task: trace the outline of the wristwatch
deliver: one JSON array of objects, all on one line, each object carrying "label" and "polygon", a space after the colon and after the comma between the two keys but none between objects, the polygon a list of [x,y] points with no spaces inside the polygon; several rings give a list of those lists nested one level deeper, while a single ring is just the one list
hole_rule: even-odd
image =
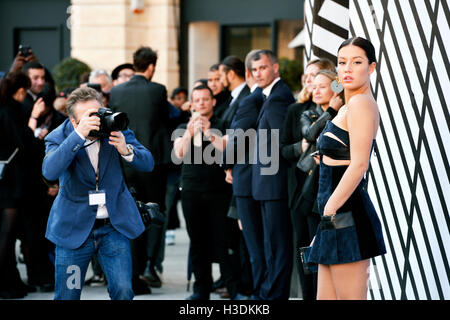
[{"label": "wristwatch", "polygon": [[134,146],[130,144],[127,144],[127,148],[129,152],[128,154],[122,156],[130,156],[134,154]]}]

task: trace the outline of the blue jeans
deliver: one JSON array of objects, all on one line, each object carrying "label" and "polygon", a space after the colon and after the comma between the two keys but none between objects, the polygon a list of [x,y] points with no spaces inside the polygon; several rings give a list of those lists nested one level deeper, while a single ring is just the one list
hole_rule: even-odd
[{"label": "blue jeans", "polygon": [[92,230],[86,241],[78,249],[69,249],[57,246],[55,252],[55,300],[79,300],[84,281],[89,263],[93,255],[97,255],[98,260],[106,277],[108,288],[108,292],[112,300],[132,300],[134,296],[131,279],[132,277],[132,262],[129,239],[117,231],[109,224]]}]

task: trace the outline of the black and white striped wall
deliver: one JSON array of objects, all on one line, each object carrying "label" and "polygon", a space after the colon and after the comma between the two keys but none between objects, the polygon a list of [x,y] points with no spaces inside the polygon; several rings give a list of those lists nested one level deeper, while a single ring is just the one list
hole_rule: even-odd
[{"label": "black and white striped wall", "polygon": [[381,219],[388,254],[372,259],[369,298],[394,300],[401,299],[450,299],[450,219],[449,215],[450,199],[450,119],[449,115],[450,95],[450,17],[449,0],[305,0],[306,58],[327,57],[336,60],[337,49],[341,42],[349,37],[360,36],[370,40],[376,48],[378,63],[376,74],[372,76],[372,91],[378,103],[381,119],[376,145],[368,175],[369,182],[368,191]]}]

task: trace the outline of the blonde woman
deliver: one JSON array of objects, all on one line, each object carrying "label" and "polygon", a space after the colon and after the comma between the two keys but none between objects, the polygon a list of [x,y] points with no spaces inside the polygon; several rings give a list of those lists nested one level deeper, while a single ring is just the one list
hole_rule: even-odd
[{"label": "blonde woman", "polygon": [[367,298],[367,287],[370,258],[386,253],[380,221],[366,190],[365,174],[368,169],[370,156],[374,145],[379,123],[379,114],[377,104],[372,95],[370,87],[370,75],[375,71],[376,65],[375,49],[368,40],[358,37],[344,41],[338,51],[338,77],[344,88],[346,105],[342,107],[332,121],[328,121],[317,142],[321,160],[318,193],[318,209],[322,216],[308,259],[309,262],[318,263],[318,277],[317,298],[321,300],[326,299],[340,299],[363,300]]}]

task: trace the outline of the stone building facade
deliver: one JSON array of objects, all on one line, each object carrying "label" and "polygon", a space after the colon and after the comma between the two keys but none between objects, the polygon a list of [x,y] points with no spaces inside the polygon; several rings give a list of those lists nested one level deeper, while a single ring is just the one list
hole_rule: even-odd
[{"label": "stone building facade", "polygon": [[[179,0],[145,0],[141,1],[125,0],[72,0],[70,10],[71,56],[87,63],[93,68],[103,68],[110,72],[118,65],[127,62],[132,63],[133,52],[140,46],[149,46],[158,52],[158,59],[156,72],[153,80],[166,85],[169,91],[173,89],[179,85],[178,43],[177,38],[179,15]],[[133,11],[133,6],[139,2],[143,3],[142,10],[137,13]]]}]

